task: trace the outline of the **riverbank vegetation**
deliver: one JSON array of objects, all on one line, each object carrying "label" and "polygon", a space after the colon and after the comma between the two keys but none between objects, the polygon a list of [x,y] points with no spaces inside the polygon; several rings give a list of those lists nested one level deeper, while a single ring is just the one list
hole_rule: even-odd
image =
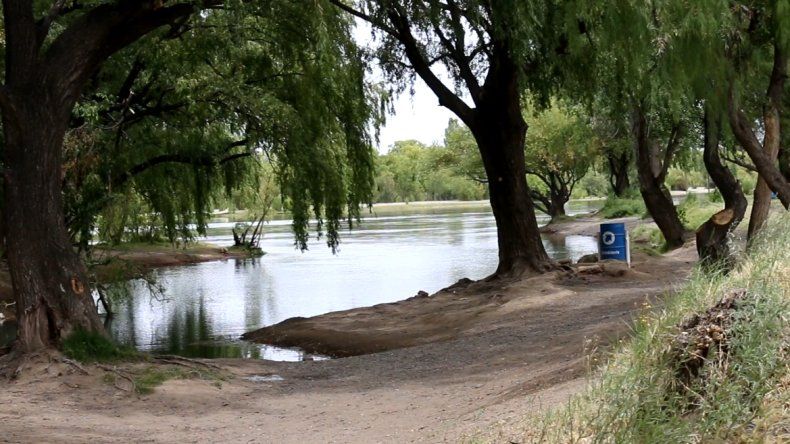
[{"label": "riverbank vegetation", "polygon": [[782,214],[773,219],[732,273],[701,269],[676,293],[667,298],[665,306],[655,311],[648,306],[635,321],[632,336],[612,353],[591,354],[591,363],[596,369],[588,391],[541,419],[530,418],[525,437],[528,442],[563,442],[591,440],[595,442],[660,442],[664,441],[779,442],[786,432],[786,406],[790,398],[790,359],[787,355],[790,329],[786,315],[790,307],[790,282],[785,278],[790,271],[790,218]]}]

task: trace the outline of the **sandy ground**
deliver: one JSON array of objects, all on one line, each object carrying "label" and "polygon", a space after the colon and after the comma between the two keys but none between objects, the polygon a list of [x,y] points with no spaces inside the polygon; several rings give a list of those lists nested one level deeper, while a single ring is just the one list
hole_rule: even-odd
[{"label": "sandy ground", "polygon": [[[472,283],[398,303],[360,309],[299,321],[326,330],[320,337],[340,336],[338,344],[367,337],[384,345],[381,352],[324,361],[290,362],[215,360],[229,377],[219,386],[208,380],[170,380],[150,395],[136,395],[107,383],[106,370],[88,365],[87,375],[70,365],[40,357],[16,381],[0,382],[0,442],[260,442],[264,443],[383,442],[464,442],[472,437],[481,442],[518,442],[519,426],[525,415],[562,403],[584,386],[590,350],[608,345],[628,332],[628,322],[644,309],[645,300],[654,300],[685,279],[695,260],[694,247],[686,247],[659,258],[636,257],[633,269],[623,274],[619,267],[590,267],[584,270],[562,271],[517,281]],[[403,337],[402,343],[392,343],[394,337]]]}]

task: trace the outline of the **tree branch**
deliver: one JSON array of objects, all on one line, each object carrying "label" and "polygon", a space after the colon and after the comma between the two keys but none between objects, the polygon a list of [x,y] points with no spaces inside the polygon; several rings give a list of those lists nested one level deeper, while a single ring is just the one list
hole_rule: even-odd
[{"label": "tree branch", "polygon": [[92,8],[73,22],[52,42],[43,57],[43,63],[49,68],[44,70],[45,84],[60,86],[61,96],[56,98],[65,109],[69,109],[79,97],[82,88],[87,80],[109,56],[140,39],[145,35],[162,26],[173,23],[180,18],[195,13],[199,7],[207,7],[221,0],[205,0],[199,5],[188,3],[176,3],[169,6],[162,6],[161,2],[156,0],[139,1],[131,0],[119,0],[112,3],[102,3]]},{"label": "tree branch", "polygon": [[389,7],[388,15],[397,32],[396,38],[403,45],[407,57],[416,72],[434,93],[439,100],[439,104],[454,112],[468,126],[472,126],[474,118],[473,110],[459,97],[452,92],[432,71],[414,36],[411,31],[411,27],[407,19],[397,11],[395,7]]},{"label": "tree branch", "polygon": [[682,123],[678,122],[673,124],[670,136],[667,142],[661,167],[660,173],[656,179],[661,183],[663,183],[667,175],[669,167],[670,167],[675,153],[680,143],[683,128]]},{"label": "tree branch", "polygon": [[725,153],[720,153],[719,157],[726,161],[742,167],[743,168],[753,172],[758,172],[754,165],[734,157],[728,157]]},{"label": "tree branch", "polygon": [[353,8],[344,3],[343,0],[329,0],[329,2],[349,14],[365,21],[377,28],[398,39],[398,34],[393,28],[371,16]]},{"label": "tree branch", "polygon": [[[122,186],[132,178],[155,166],[166,163],[177,163],[208,167],[221,165],[238,159],[252,156],[254,154],[251,150],[226,156],[220,159],[210,156],[204,156],[196,157],[178,153],[164,154],[151,158],[132,167],[113,180],[112,179],[109,187],[111,190]],[[247,145],[248,139],[236,141],[228,144],[225,150],[225,152],[235,147]]]},{"label": "tree branch", "polygon": [[[728,116],[733,133],[740,144],[748,154],[761,177],[771,190],[775,191],[783,205],[786,209],[790,209],[790,184],[784,177],[769,154],[757,139],[745,114],[738,106],[735,96],[734,81],[731,80],[728,97]],[[763,112],[766,126],[766,142],[778,143],[779,131],[779,107],[785,79],[787,78],[787,60],[779,46],[775,45],[774,50],[774,64],[767,93],[768,99],[767,109]],[[769,122],[771,127],[770,131],[778,134],[769,134]]]}]

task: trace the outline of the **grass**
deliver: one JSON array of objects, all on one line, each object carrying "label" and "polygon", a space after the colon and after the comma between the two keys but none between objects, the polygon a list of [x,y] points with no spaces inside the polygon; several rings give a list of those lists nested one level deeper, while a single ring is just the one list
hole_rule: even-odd
[{"label": "grass", "polygon": [[643,252],[652,256],[658,256],[665,252],[665,240],[659,228],[653,224],[643,224],[637,226],[629,233],[632,243],[632,249]]},{"label": "grass", "polygon": [[689,194],[686,198],[677,205],[677,209],[679,217],[684,226],[688,230],[695,231],[714,214],[723,209],[723,203],[716,202],[717,198],[706,195]]},{"label": "grass", "polygon": [[131,382],[134,392],[141,395],[154,393],[155,388],[170,380],[200,379],[212,382],[216,387],[221,388],[222,381],[227,379],[218,372],[198,367],[187,367],[164,365],[147,365],[143,367],[123,372],[117,370],[105,373],[102,378],[104,383],[118,387]]},{"label": "grass", "polygon": [[153,392],[155,388],[161,385],[168,380],[185,379],[198,379],[212,381],[215,385],[219,387],[224,378],[216,372],[205,369],[167,366],[149,366],[134,375],[135,391],[139,394],[149,394]]},{"label": "grass", "polygon": [[[785,213],[774,218],[748,254],[731,273],[696,271],[686,285],[670,298],[663,309],[655,311],[645,310],[634,324],[632,338],[617,348],[598,369],[587,390],[559,409],[544,415],[530,417],[525,420],[523,442],[687,443],[694,442],[783,442],[790,426],[787,410],[790,399],[790,327],[788,316],[790,304],[790,214]],[[734,289],[746,289],[746,296],[732,313],[732,324],[726,331],[728,353],[711,351],[699,376],[686,386],[679,385],[677,355],[673,350],[680,324],[692,314],[703,313]]]},{"label": "grass", "polygon": [[68,357],[84,364],[123,363],[132,364],[123,366],[128,368],[122,371],[116,368],[101,367],[109,371],[103,375],[103,381],[108,384],[118,386],[120,378],[132,383],[135,392],[139,394],[150,394],[157,387],[169,380],[180,379],[199,379],[211,381],[218,387],[225,378],[221,374],[210,367],[199,364],[191,365],[186,360],[182,365],[154,364],[151,356],[141,353],[130,347],[119,346],[104,335],[79,330],[68,337],[62,342],[62,351]]},{"label": "grass", "polygon": [[83,363],[101,363],[140,359],[141,355],[133,348],[120,346],[104,335],[92,332],[88,332],[83,330],[77,330],[63,340],[61,347],[64,354],[70,358]]}]

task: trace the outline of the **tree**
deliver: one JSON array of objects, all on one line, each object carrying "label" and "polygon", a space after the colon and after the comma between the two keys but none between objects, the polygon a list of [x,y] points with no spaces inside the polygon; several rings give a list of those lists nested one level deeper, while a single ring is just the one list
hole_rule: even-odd
[{"label": "tree", "polygon": [[[565,15],[562,2],[530,3],[450,0],[443,2],[425,0],[405,2],[367,0],[352,2],[329,0],[335,6],[372,26],[378,42],[376,55],[392,85],[403,88],[415,75],[420,77],[437,97],[440,105],[449,109],[468,127],[475,138],[488,180],[490,200],[497,227],[499,254],[498,275],[520,274],[525,271],[540,272],[550,267],[551,262],[543,247],[526,178],[524,148],[527,126],[522,116],[521,95],[527,86],[545,100],[548,90],[556,83],[557,73],[551,60],[567,53],[569,47],[582,43],[576,19]],[[437,65],[444,66],[452,79],[452,86],[445,84],[436,70]],[[570,33],[563,32],[569,25],[574,31]],[[468,104],[461,90],[470,98]]]},{"label": "tree", "polygon": [[644,103],[633,104],[632,117],[632,130],[635,146],[637,171],[639,180],[640,192],[645,202],[645,206],[664,236],[666,249],[671,249],[683,246],[685,230],[676,209],[670,193],[665,184],[667,173],[681,144],[684,128],[682,122],[673,119],[667,122],[665,129],[665,144],[660,143],[656,136],[662,133],[659,125],[651,125]]},{"label": "tree", "polygon": [[633,158],[633,149],[628,126],[623,119],[613,119],[605,115],[601,115],[592,117],[592,130],[595,135],[594,139],[597,144],[597,151],[604,155],[609,184],[614,195],[618,197],[624,197],[631,185],[629,175]]},{"label": "tree", "polygon": [[567,109],[557,103],[546,109],[533,114],[527,120],[531,129],[527,136],[526,155],[527,174],[535,177],[542,182],[542,187],[532,187],[531,192],[537,208],[549,215],[552,219],[565,215],[565,205],[569,200],[576,184],[587,172],[596,154],[592,151],[595,143],[588,123],[578,114],[579,110]]},{"label": "tree", "polygon": [[[359,104],[365,100],[361,76],[364,69],[355,61],[347,21],[315,4],[313,8],[281,2],[267,2],[223,8],[215,1],[163,3],[159,1],[59,2],[42,11],[43,3],[18,0],[3,1],[5,37],[5,82],[0,91],[0,107],[3,116],[4,164],[3,212],[7,254],[16,299],[18,326],[17,352],[27,352],[58,344],[62,338],[77,330],[104,332],[87,286],[86,269],[71,243],[66,224],[61,176],[64,165],[64,139],[73,117],[73,110],[84,93],[96,90],[92,82],[101,82],[100,69],[109,58],[155,32],[161,45],[172,34],[176,43],[191,38],[194,21],[207,20],[224,13],[243,21],[249,14],[291,20],[300,17],[294,26],[318,25],[309,42],[322,50],[311,53],[321,55],[330,47],[325,64],[334,64],[338,72],[354,67],[343,63],[356,63],[356,99],[336,102],[324,83],[318,82],[315,89],[306,89],[311,83],[289,83],[294,110],[322,103],[326,106],[308,114],[310,145],[306,151],[281,139],[265,139],[278,149],[282,183],[292,202],[298,244],[304,246],[308,235],[299,228],[306,227],[310,206],[328,222],[329,245],[336,245],[338,223],[347,204],[351,215],[359,211],[359,202],[366,200],[372,185],[370,141],[367,135],[369,108]],[[127,182],[137,169],[173,164],[208,167],[220,164],[221,160],[194,153],[171,152],[144,159],[113,179]],[[313,162],[307,171],[298,171],[298,157],[329,149],[323,163]],[[340,132],[327,138],[320,126],[327,121],[314,118],[327,110],[334,119],[334,127]],[[346,37],[341,43],[322,32],[329,29],[342,32]],[[239,133],[238,127],[226,126],[224,134],[226,140]],[[214,116],[209,105],[202,110],[207,127]],[[296,126],[280,136],[290,136],[307,126]],[[315,81],[325,74],[315,71],[307,74]],[[135,109],[122,101],[122,113]],[[167,130],[166,122],[148,127]],[[309,100],[327,94],[327,101]],[[242,39],[245,46],[261,43]],[[332,168],[342,174],[327,174]],[[173,53],[159,53],[166,59]],[[129,75],[138,69],[132,64]],[[152,102],[137,104],[146,108]],[[114,155],[105,151],[100,156]],[[267,29],[260,29],[263,38]],[[297,50],[291,56],[301,56]]]},{"label": "tree", "polygon": [[[726,96],[727,112],[731,129],[737,141],[748,154],[759,174],[749,226],[749,239],[753,238],[767,220],[772,190],[776,192],[785,208],[790,208],[790,183],[776,165],[782,137],[781,120],[783,98],[788,71],[788,54],[790,50],[790,37],[787,30],[790,25],[790,11],[785,2],[743,2],[738,9],[733,9],[731,21],[726,29],[731,38],[729,48],[723,52],[730,65],[731,74]],[[754,92],[754,79],[764,82],[764,95],[759,99],[753,97],[749,101],[749,95]],[[760,111],[748,113],[744,109],[744,101],[756,104],[753,109]],[[758,139],[755,124],[758,119],[764,136],[761,143]]]},{"label": "tree", "polygon": [[703,159],[707,172],[721,194],[724,201],[725,207],[722,211],[713,216],[696,231],[697,250],[701,261],[714,264],[729,266],[732,260],[729,242],[731,234],[743,219],[748,204],[740,184],[735,176],[722,162],[719,154],[722,131],[723,116],[716,112],[716,107],[706,106],[703,118],[704,140],[704,148]]},{"label": "tree", "polygon": [[[679,152],[688,147],[684,136],[690,129],[688,116],[694,109],[694,86],[688,79],[700,79],[696,65],[687,61],[699,55],[702,46],[695,43],[699,38],[700,31],[709,31],[710,26],[703,28],[698,21],[682,19],[688,15],[681,2],[643,2],[619,4],[616,9],[603,2],[591,2],[584,14],[595,50],[595,62],[589,66],[591,70],[575,80],[573,88],[597,111],[595,115],[604,115],[616,123],[624,116],[630,116],[630,128],[640,192],[648,210],[664,236],[667,248],[676,248],[684,244],[684,228],[665,183],[668,170]],[[702,16],[691,14],[693,18],[702,20]]]}]

